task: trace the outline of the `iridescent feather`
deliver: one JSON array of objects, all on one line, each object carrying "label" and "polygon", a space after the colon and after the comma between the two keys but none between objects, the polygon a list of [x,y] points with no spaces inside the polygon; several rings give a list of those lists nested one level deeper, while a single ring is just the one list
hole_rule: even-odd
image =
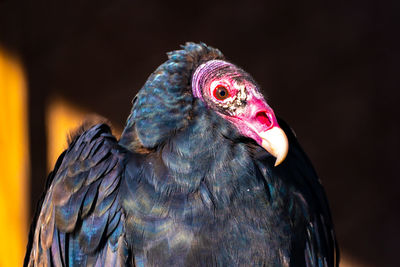
[{"label": "iridescent feather", "polygon": [[289,127],[281,120],[279,124],[289,139],[289,152],[285,161],[279,167],[274,167],[275,158],[251,139],[245,137],[230,123],[199,99],[193,97],[191,85],[192,76],[197,67],[210,60],[225,60],[221,52],[204,44],[188,43],[180,50],[168,53],[169,59],[152,74],[134,99],[132,111],[120,140],[116,140],[107,124],[99,124],[80,132],[70,143],[68,148],[59,158],[47,181],[45,193],[40,202],[32,225],[25,261],[26,266],[264,266],[338,266],[339,253],[329,208],[324,191],[312,166]]}]

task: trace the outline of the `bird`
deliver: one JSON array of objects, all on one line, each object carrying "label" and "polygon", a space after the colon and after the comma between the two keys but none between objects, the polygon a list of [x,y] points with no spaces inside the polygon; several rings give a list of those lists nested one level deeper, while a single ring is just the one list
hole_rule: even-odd
[{"label": "bird", "polygon": [[267,102],[260,87],[250,74],[225,58],[221,51],[203,43],[188,42],[178,50],[167,53],[168,59],[152,73],[132,101],[133,105],[124,129],[119,139],[114,136],[108,123],[86,125],[72,137],[67,148],[59,157],[52,172],[48,176],[44,192],[39,202],[32,223],[24,262],[24,266],[285,266],[339,266],[339,249],[326,193],[309,159],[299,144],[293,130],[277,116]]}]

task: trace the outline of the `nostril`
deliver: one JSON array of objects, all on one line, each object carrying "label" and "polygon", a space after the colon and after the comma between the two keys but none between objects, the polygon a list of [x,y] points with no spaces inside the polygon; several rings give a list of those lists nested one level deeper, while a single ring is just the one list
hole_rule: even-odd
[{"label": "nostril", "polygon": [[265,111],[261,111],[256,114],[256,120],[262,124],[264,125],[271,126],[272,123],[270,119],[266,113]]}]

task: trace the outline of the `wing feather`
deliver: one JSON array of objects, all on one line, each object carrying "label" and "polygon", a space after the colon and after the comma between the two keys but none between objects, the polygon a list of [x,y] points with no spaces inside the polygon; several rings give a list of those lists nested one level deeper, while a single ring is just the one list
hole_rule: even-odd
[{"label": "wing feather", "polygon": [[67,150],[60,157],[53,172],[49,176],[47,183],[47,191],[43,199],[39,214],[35,216],[34,222],[31,229],[31,235],[25,260],[25,266],[83,266],[87,265],[112,266],[122,266],[126,264],[129,253],[124,233],[124,213],[120,204],[119,188],[120,182],[123,177],[125,150],[118,145],[108,126],[104,124],[94,126],[74,139]]},{"label": "wing feather", "polygon": [[[325,191],[309,159],[300,146],[293,132],[285,122],[281,121],[279,123],[287,135],[291,146],[290,150],[289,163],[291,171],[290,176],[295,179],[295,189],[293,196],[298,208],[302,211],[296,215],[301,214],[300,218],[303,222],[303,229],[298,229],[298,240],[305,240],[304,256],[305,266],[309,267],[314,266],[339,266],[339,251],[330,210]],[[305,239],[301,235],[305,233]]]},{"label": "wing feather", "polygon": [[292,251],[290,261],[290,266],[321,267],[328,267],[338,266],[339,260],[339,252],[329,207],[324,190],[310,161],[299,145],[295,136],[289,126],[283,121],[279,119],[279,124],[286,134],[289,141],[289,151],[286,159],[280,166],[273,168],[274,159],[270,156],[266,156],[264,151],[259,150],[256,154],[258,165],[269,189],[270,198],[274,198],[278,191],[273,188],[282,188],[283,184],[287,187],[285,191],[280,190],[279,193],[284,194],[288,204],[289,215],[291,219],[294,235],[292,239]]}]

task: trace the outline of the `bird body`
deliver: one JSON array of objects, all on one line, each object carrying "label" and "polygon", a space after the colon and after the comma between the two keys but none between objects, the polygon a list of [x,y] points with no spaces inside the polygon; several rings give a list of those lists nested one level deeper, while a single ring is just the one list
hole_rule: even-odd
[{"label": "bird body", "polygon": [[[218,50],[202,44],[188,43],[180,50],[169,53],[169,60],[158,68],[135,97],[132,110],[120,140],[115,138],[106,124],[98,124],[78,134],[58,160],[54,170],[49,176],[46,190],[33,223],[25,261],[28,266],[44,265],[67,266],[323,266],[335,266],[338,251],[329,209],[324,191],[310,163],[289,127],[282,121],[276,119],[272,111],[263,99],[251,77],[232,64],[226,62]],[[283,146],[288,142],[289,150],[275,146],[276,141]],[[275,133],[269,134],[270,129],[280,129]],[[253,105],[257,110],[250,110]]]}]

